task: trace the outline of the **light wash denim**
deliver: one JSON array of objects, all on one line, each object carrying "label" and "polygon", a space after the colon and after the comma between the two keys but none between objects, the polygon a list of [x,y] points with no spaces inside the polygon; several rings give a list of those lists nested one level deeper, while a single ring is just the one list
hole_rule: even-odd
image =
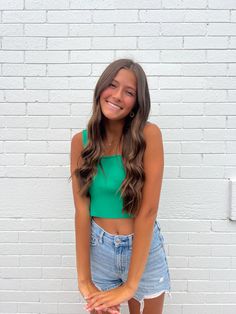
[{"label": "light wash denim", "polygon": [[[99,290],[108,290],[119,286],[126,282],[127,278],[132,250],[133,234],[125,235],[115,235],[109,233],[103,229],[91,218],[91,229],[90,252],[91,268],[92,280]],[[133,298],[140,302],[140,313],[143,313],[144,303],[144,299],[150,299],[158,296],[164,292],[168,292],[170,298],[171,296],[171,290],[169,269],[164,246],[164,241],[159,222],[156,220],[153,230],[153,234],[148,259],[137,289]]]}]

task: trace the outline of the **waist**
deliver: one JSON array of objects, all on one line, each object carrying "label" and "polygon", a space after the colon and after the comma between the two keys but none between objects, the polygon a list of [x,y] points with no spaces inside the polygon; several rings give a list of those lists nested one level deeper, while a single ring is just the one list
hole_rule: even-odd
[{"label": "waist", "polygon": [[[95,222],[94,219],[91,219],[91,231],[93,235],[98,237],[101,238],[101,237],[108,242],[116,244],[119,243],[119,245],[125,245],[126,241],[127,242],[132,246],[132,244],[134,233],[124,234],[112,234],[108,232]],[[156,220],[154,225],[153,232],[153,233],[158,231],[159,229],[160,231],[159,225],[157,221]]]},{"label": "waist", "polygon": [[105,231],[111,234],[116,235],[128,235],[133,233],[134,231],[134,219],[132,218],[104,218],[92,216],[91,219],[93,221]]}]

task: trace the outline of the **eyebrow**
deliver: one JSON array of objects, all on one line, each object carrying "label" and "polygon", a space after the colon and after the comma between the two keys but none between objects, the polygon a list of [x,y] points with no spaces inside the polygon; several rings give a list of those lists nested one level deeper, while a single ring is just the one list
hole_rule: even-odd
[{"label": "eyebrow", "polygon": [[[136,88],[135,88],[132,86],[126,85],[126,87],[132,89],[136,92]],[[117,80],[113,79],[113,81],[114,81],[118,83],[119,83]]]}]

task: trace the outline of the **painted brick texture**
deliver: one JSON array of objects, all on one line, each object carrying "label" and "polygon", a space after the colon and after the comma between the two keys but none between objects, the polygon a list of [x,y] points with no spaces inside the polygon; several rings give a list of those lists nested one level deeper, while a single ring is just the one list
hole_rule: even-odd
[{"label": "painted brick texture", "polygon": [[[236,177],[236,2],[232,0],[135,0],[104,1],[98,0],[0,0],[0,192],[0,313],[82,314],[83,310],[83,299],[77,289],[75,262],[74,213],[71,185],[69,181],[70,143],[72,136],[85,127],[91,113],[93,90],[100,74],[112,60],[123,57],[130,57],[141,64],[147,73],[152,103],[151,115],[149,120],[158,124],[162,131],[165,153],[165,170],[158,216],[164,237],[172,282],[172,299],[166,297],[164,314],[236,314],[236,221],[228,220],[229,202],[229,178]],[[123,304],[122,313],[128,313],[127,304]]]}]

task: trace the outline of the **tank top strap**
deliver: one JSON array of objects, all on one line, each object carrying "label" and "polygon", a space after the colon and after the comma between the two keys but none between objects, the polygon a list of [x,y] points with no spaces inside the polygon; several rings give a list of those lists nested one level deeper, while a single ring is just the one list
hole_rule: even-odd
[{"label": "tank top strap", "polygon": [[87,145],[88,139],[87,129],[83,129],[82,132],[82,142],[84,147]]}]

